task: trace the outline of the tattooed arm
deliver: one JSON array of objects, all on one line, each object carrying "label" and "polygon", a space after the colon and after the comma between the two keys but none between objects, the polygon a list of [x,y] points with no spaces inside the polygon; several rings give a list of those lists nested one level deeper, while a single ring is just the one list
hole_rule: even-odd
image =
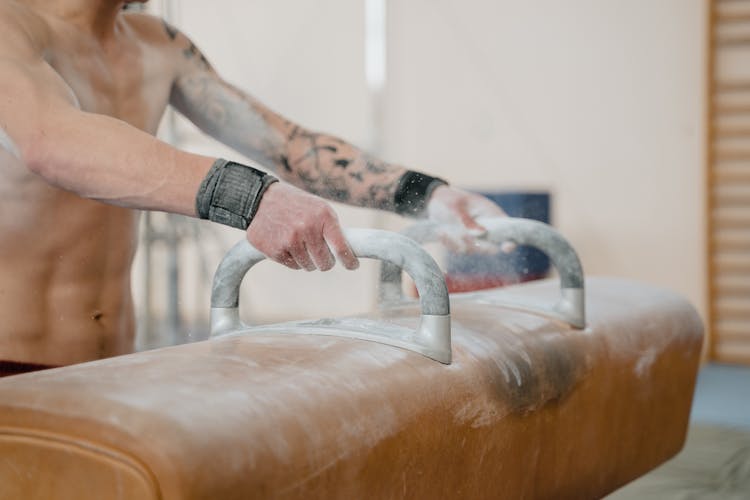
[{"label": "tattooed arm", "polygon": [[[172,90],[171,103],[206,133],[253,159],[261,165],[271,169],[289,183],[324,198],[356,206],[395,211],[395,195],[400,181],[407,169],[378,159],[338,138],[304,129],[272,111],[260,102],[223,80],[189,39],[165,23],[164,29],[180,59],[180,68]],[[476,221],[479,216],[504,216],[502,209],[484,197],[448,186],[439,186],[432,193],[423,215],[437,222],[461,228],[443,239],[455,249],[471,249],[476,247],[475,236],[485,231]]]},{"label": "tattooed arm", "polygon": [[165,31],[178,51],[181,61],[180,70],[172,91],[171,101],[174,106],[206,133],[244,154],[292,184],[327,199],[354,205],[389,210],[393,210],[394,193],[399,179],[406,170],[402,167],[386,163],[333,136],[312,132],[292,123],[224,80],[215,72],[205,58],[190,40],[165,23]]}]

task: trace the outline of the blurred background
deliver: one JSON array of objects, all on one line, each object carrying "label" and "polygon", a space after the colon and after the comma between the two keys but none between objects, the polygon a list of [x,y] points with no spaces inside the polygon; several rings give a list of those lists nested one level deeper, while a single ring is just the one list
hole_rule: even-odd
[{"label": "blurred background", "polygon": [[[259,1],[218,0],[212,4],[155,0],[147,8],[167,18],[191,37],[223,76],[305,127],[338,135],[389,160],[444,177],[456,185],[485,192],[549,193],[551,221],[578,249],[588,274],[623,276],[668,287],[685,295],[705,317],[707,305],[705,204],[705,57],[706,5],[702,0],[587,0],[523,2],[500,0],[414,0],[407,2],[380,0]],[[243,233],[202,223],[189,231],[152,214],[152,230],[151,294],[135,294],[150,299],[151,322],[180,317],[182,332],[206,319],[208,302],[204,290],[219,257]],[[353,274],[338,270],[326,275],[288,272],[267,262],[251,273],[245,310],[259,321],[346,314],[371,307],[375,297],[374,267]],[[166,116],[161,136],[185,149],[213,155],[240,156],[209,139],[179,117]],[[397,217],[338,205],[336,209],[345,225],[398,229],[405,223]],[[179,263],[178,304],[168,304],[169,273]],[[135,282],[144,288],[144,253],[140,252]],[[179,256],[170,264],[167,249],[179,247]]]},{"label": "blurred background", "polygon": [[[613,275],[654,284],[680,292],[697,308],[707,325],[706,364],[699,377],[690,441],[684,453],[655,473],[616,494],[616,498],[750,498],[750,368],[750,320],[750,0],[542,0],[531,2],[504,0],[357,0],[216,0],[210,3],[154,0],[146,7],[186,32],[225,78],[288,117],[311,129],[333,133],[384,158],[446,178],[455,185],[489,194],[518,214],[549,220],[575,245],[588,275]],[[211,276],[221,256],[244,233],[206,223],[157,213],[143,217],[142,242],[133,276],[139,316],[139,347],[146,348],[200,339],[206,336]],[[359,272],[302,273],[265,262],[252,271],[243,287],[243,315],[255,323],[351,314],[370,310],[376,301],[377,265],[367,262]],[[163,138],[189,151],[241,159],[239,155],[205,137],[181,117],[168,113],[160,130]],[[343,225],[400,230],[407,224],[396,216],[336,205]],[[524,202],[542,196],[541,215],[523,213]],[[683,493],[666,494],[670,485]]]}]

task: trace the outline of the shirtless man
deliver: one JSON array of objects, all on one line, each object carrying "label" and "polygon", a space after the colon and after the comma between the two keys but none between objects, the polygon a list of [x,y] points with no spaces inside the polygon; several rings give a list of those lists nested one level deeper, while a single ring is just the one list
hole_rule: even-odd
[{"label": "shirtless man", "polygon": [[[157,210],[205,218],[244,229],[250,242],[271,258],[294,269],[329,270],[337,259],[349,270],[358,266],[331,207],[321,198],[464,225],[468,229],[482,230],[474,220],[478,215],[502,215],[501,211],[485,198],[453,188],[438,180],[374,158],[337,138],[304,130],[222,80],[188,37],[157,18],[123,11],[124,0],[0,0],[0,361],[0,371],[12,372],[44,366],[59,366],[131,352],[134,338],[133,307],[130,290],[130,270],[136,243],[137,209]],[[177,150],[153,137],[168,103],[206,132],[273,171],[285,183],[245,166]]]}]

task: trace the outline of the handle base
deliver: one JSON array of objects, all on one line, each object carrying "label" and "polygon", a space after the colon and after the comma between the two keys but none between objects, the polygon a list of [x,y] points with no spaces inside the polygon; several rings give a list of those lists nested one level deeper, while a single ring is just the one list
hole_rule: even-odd
[{"label": "handle base", "polygon": [[227,334],[245,326],[241,321],[239,315],[239,309],[236,307],[229,308],[219,307],[212,307],[210,311],[210,336],[213,337]]},{"label": "handle base", "polygon": [[252,335],[265,333],[278,334],[330,336],[368,341],[400,348],[417,353],[444,364],[450,364],[452,360],[451,345],[450,315],[422,315],[416,331],[396,324],[359,318],[326,319],[280,323],[255,326],[248,326],[240,324],[237,308],[211,308],[212,337],[230,334],[245,335]]}]

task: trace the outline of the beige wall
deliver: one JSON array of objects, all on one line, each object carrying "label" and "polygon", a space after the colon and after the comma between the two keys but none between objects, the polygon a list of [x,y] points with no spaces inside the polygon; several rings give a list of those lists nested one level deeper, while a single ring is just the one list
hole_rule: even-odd
[{"label": "beige wall", "polygon": [[[223,77],[259,98],[277,111],[310,128],[337,134],[359,145],[370,144],[370,102],[364,75],[364,5],[348,0],[319,0],[313,3],[296,0],[249,2],[238,0],[222,0],[215,2],[171,2],[174,23],[193,39]],[[374,304],[376,269],[373,263],[367,263],[355,274],[338,269],[326,274],[289,271],[275,264],[263,263],[252,271],[243,290],[243,308],[249,321],[268,321],[341,315],[368,310]],[[182,120],[178,120],[174,139],[181,147],[205,154],[238,158],[237,154],[202,135]],[[208,311],[207,286],[200,287],[190,270],[196,268],[191,252],[185,252],[183,269],[187,285],[183,291],[186,315],[205,315]],[[244,236],[239,230],[219,230],[215,241],[204,242],[207,266],[213,271],[223,251]],[[372,211],[338,206],[338,212],[345,226],[372,227],[376,219]],[[164,310],[164,285],[159,282],[156,310]],[[156,15],[165,12],[165,2],[156,1],[149,7]],[[137,290],[142,287],[142,254],[136,269]],[[196,311],[193,305],[201,300],[205,302],[204,311]],[[164,126],[165,138],[170,138],[168,119]],[[192,297],[197,291],[200,296],[197,301]]]},{"label": "beige wall", "polygon": [[580,251],[587,273],[624,276],[676,289],[702,308],[704,300],[703,171],[703,2],[699,0],[583,0],[522,2],[506,0],[416,0],[390,3],[390,61],[386,143],[388,156],[431,169],[467,187],[544,187],[554,195],[554,222]]},{"label": "beige wall", "polygon": [[[703,151],[703,1],[695,0],[582,0],[522,2],[507,0],[389,0],[388,5],[388,82],[384,98],[384,153],[387,158],[443,175],[457,185],[494,190],[513,188],[548,188],[554,195],[554,222],[579,250],[588,273],[623,276],[660,285],[679,291],[704,310],[704,256],[702,175]],[[190,34],[225,76],[291,118],[313,128],[336,133],[362,146],[372,143],[371,110],[363,69],[364,2],[348,0],[283,0],[265,1],[217,0],[213,2],[179,2],[177,24]],[[373,269],[355,277],[342,272],[332,277],[289,273],[269,267],[256,275],[261,284],[250,292],[256,317],[340,314],[369,307],[373,299]],[[341,213],[346,224],[395,226],[395,219],[355,210]],[[181,142],[194,150],[226,155],[226,151],[181,128]],[[290,288],[297,304],[290,315]],[[233,231],[226,243],[241,236]]]}]

